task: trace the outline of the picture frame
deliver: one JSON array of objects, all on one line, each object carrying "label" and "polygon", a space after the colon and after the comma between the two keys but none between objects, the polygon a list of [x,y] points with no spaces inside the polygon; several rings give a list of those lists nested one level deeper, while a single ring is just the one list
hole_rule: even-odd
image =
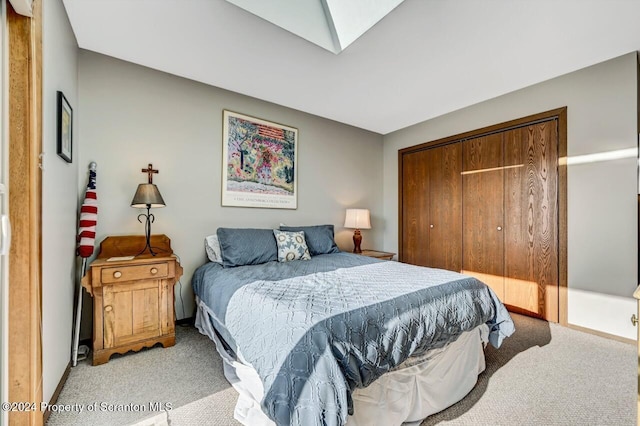
[{"label": "picture frame", "polygon": [[297,168],[298,129],[293,127],[230,111],[223,109],[222,198],[222,206],[288,209],[297,209]]},{"label": "picture frame", "polygon": [[73,127],[73,112],[72,108],[64,95],[61,91],[57,91],[57,154],[68,163],[72,163],[73,143],[72,131]]}]

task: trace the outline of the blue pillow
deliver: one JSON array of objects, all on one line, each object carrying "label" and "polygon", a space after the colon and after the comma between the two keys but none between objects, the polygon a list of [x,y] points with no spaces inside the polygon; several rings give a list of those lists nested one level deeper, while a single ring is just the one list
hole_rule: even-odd
[{"label": "blue pillow", "polygon": [[317,225],[315,226],[280,226],[280,230],[285,231],[304,231],[305,239],[311,256],[322,254],[339,253],[340,251],[334,240],[334,225]]},{"label": "blue pillow", "polygon": [[218,228],[217,233],[221,251],[222,262],[224,267],[229,267],[260,264],[272,261],[277,261],[277,244],[272,229],[230,228]]}]

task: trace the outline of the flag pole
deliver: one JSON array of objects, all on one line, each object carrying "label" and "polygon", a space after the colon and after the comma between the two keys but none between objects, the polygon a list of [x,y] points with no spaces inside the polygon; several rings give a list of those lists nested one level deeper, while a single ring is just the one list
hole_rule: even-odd
[{"label": "flag pole", "polygon": [[82,258],[82,263],[80,279],[78,281],[78,285],[72,353],[72,366],[75,367],[77,363],[83,298],[83,289],[81,281],[86,272],[87,264],[87,260],[93,253],[95,238],[95,229],[97,221],[97,196],[95,192],[96,171],[97,165],[94,161],[89,164],[89,181],[80,214],[78,240],[78,253]]},{"label": "flag pole", "polygon": [[87,258],[82,258],[81,279],[80,277],[78,288],[78,292],[76,304],[76,308],[74,330],[73,348],[72,355],[72,365],[74,368],[77,364],[78,351],[79,343],[79,336],[81,321],[82,308],[83,298],[83,294],[81,282],[82,277],[85,275],[86,270]]}]

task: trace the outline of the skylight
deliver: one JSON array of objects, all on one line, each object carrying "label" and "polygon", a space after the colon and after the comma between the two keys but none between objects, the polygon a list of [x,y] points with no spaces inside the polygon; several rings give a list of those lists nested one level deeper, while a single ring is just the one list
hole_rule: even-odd
[{"label": "skylight", "polygon": [[336,54],[340,53],[405,0],[271,0],[267,2],[263,0],[226,0],[229,2],[282,28],[319,46]]}]

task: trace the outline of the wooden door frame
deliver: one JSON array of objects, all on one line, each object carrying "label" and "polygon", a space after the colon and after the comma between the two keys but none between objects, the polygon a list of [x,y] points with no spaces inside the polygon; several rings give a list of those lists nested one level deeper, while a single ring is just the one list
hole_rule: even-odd
[{"label": "wooden door frame", "polygon": [[19,412],[14,410],[9,413],[9,424],[43,425],[43,414],[40,410],[43,390],[41,325],[42,310],[41,273],[42,258],[41,249],[42,198],[41,183],[40,154],[42,150],[42,0],[33,0],[33,17],[18,15],[8,1],[7,8],[9,128],[9,177],[8,181],[9,211],[13,237],[9,255],[9,310],[8,314],[9,388],[9,401],[33,403],[36,409]]},{"label": "wooden door frame", "polygon": [[412,153],[435,147],[461,142],[465,140],[520,127],[544,121],[558,120],[558,257],[558,277],[559,281],[558,296],[559,324],[568,326],[567,267],[568,269],[567,250],[568,233],[567,228],[567,166],[566,162],[567,152],[567,106],[544,112],[455,135],[405,148],[398,150],[398,256],[401,261],[404,257],[403,248],[403,224],[402,220],[403,216],[403,155]]}]

